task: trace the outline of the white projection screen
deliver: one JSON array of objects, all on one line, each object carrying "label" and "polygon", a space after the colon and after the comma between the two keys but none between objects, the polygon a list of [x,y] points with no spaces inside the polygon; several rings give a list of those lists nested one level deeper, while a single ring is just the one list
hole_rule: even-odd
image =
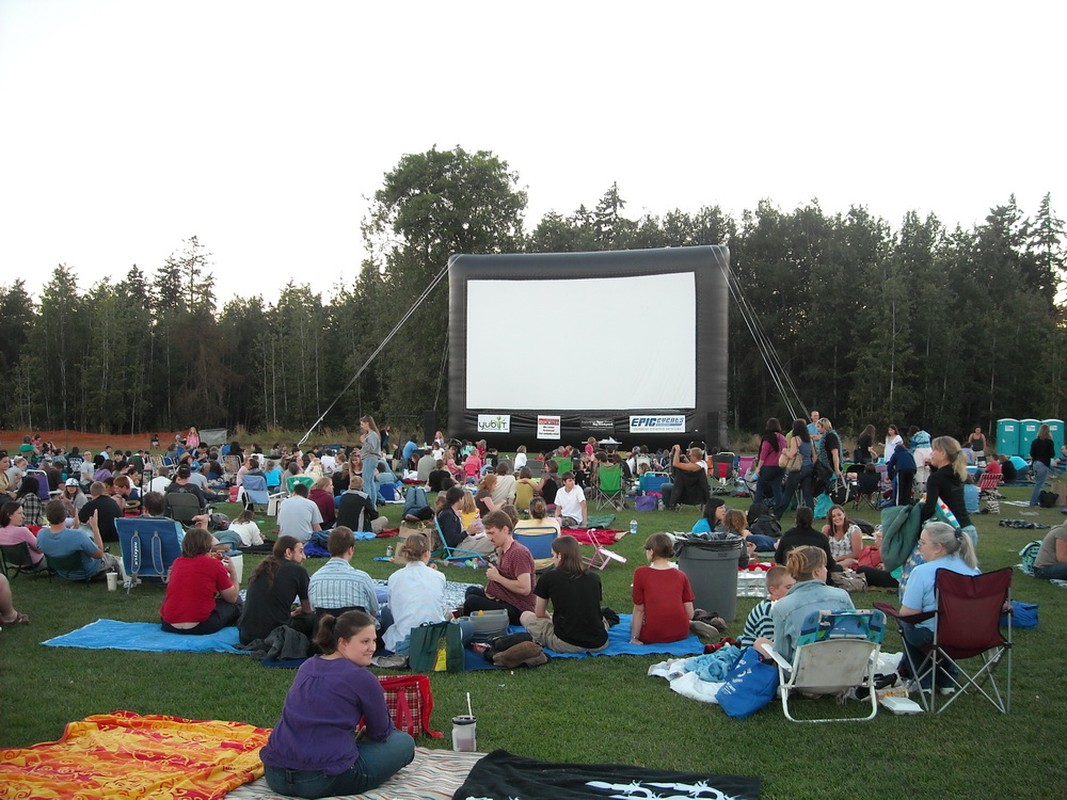
[{"label": "white projection screen", "polygon": [[449,261],[449,435],[465,439],[485,438],[498,448],[518,444],[555,446],[550,436],[571,443],[593,436],[634,442],[694,438],[710,444],[725,443],[729,251],[721,245],[612,252],[503,255],[456,255]]},{"label": "white projection screen", "polygon": [[[692,408],[695,404],[696,300],[693,273],[670,273],[643,276],[536,280],[471,280],[467,282],[466,394],[468,407],[476,408],[581,410],[615,408],[622,399],[634,408]],[[644,335],[644,320],[658,320],[670,326],[671,347],[664,348],[660,337]],[[531,313],[514,314],[506,318],[521,328],[501,331],[496,313],[498,309],[531,309]],[[576,327],[583,335],[562,338],[556,353],[545,347],[554,332],[564,332]],[[531,381],[532,366],[543,377]],[[531,347],[528,334],[542,346]],[[616,383],[625,382],[624,393]]]}]

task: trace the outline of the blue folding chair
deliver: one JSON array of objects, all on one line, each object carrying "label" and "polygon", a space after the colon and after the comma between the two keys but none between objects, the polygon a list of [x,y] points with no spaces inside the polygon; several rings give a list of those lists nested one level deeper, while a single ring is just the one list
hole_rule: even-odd
[{"label": "blue folding chair", "polygon": [[437,543],[430,557],[451,564],[458,565],[473,560],[480,564],[484,564],[487,560],[484,555],[476,551],[450,547],[443,535],[438,521],[435,516],[434,521]]},{"label": "blue folding chair", "polygon": [[525,526],[514,529],[513,534],[514,541],[523,545],[529,549],[534,559],[535,569],[544,569],[552,564],[552,551],[551,546],[559,534],[557,529],[552,526]]},{"label": "blue folding chair", "polygon": [[167,518],[145,517],[130,517],[115,519],[126,577],[124,587],[128,593],[142,578],[157,579],[164,583],[169,579],[171,568],[182,552],[175,520]]}]

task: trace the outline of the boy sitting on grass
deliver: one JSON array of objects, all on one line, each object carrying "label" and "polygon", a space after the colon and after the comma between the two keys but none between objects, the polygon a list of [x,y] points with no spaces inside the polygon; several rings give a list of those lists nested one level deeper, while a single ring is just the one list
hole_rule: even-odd
[{"label": "boy sitting on grass", "polygon": [[783,565],[776,565],[767,571],[765,578],[767,592],[769,597],[762,600],[755,606],[748,616],[742,633],[739,639],[739,646],[743,648],[752,646],[756,639],[762,637],[772,639],[774,634],[774,627],[771,615],[772,604],[786,594],[796,581]]}]

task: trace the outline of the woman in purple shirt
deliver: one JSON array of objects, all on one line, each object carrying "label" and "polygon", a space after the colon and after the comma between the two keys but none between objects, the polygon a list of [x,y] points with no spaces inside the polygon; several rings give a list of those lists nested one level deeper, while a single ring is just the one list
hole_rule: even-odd
[{"label": "woman in purple shirt", "polygon": [[[373,619],[361,611],[347,611],[336,618],[328,614],[322,618],[315,642],[324,654],[310,658],[301,665],[286,698],[280,719],[261,753],[268,785],[279,794],[308,798],[358,794],[375,788],[414,759],[414,741],[409,734],[394,729],[385,701],[384,692],[377,678],[366,669],[375,653],[376,631]],[[361,719],[365,727],[356,731]]]}]

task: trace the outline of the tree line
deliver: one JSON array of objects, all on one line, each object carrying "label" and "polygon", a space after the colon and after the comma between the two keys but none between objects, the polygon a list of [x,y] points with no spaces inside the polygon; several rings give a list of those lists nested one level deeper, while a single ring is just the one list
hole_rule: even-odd
[{"label": "tree line", "polygon": [[[862,206],[828,215],[815,200],[786,212],[765,200],[736,219],[715,206],[631,218],[615,184],[594,204],[567,215],[551,211],[528,230],[523,222],[527,199],[516,172],[493,153],[459,148],[406,155],[386,176],[361,227],[369,254],[355,283],[321,286],[291,281],[276,298],[234,297],[217,308],[208,247],[193,236],[150,275],[136,266],[83,290],[74,267],[59,264],[35,302],[19,280],[0,291],[0,313],[7,324],[0,345],[0,365],[10,382],[0,421],[5,427],[96,430],[120,434],[194,426],[301,429],[317,421],[454,253],[563,252],[718,244],[729,246],[732,270],[802,401],[847,430],[894,423],[959,434],[1002,417],[1062,417],[1067,408],[1065,303],[1056,296],[1064,275],[1064,228],[1047,195],[1031,217],[1010,198],[971,229],[946,227],[935,215],[906,214],[897,229]],[[323,420],[326,426],[353,428],[366,413],[416,431],[427,409],[447,418],[447,282],[441,282]],[[730,417],[734,428],[756,432],[769,416],[790,416],[741,314],[731,310],[729,346]],[[626,320],[604,317],[597,325],[640,323],[645,335],[670,337],[669,320],[646,319],[629,309]],[[576,317],[575,340],[585,330]],[[492,310],[510,321],[510,310]],[[561,348],[569,334],[557,331]]]}]

